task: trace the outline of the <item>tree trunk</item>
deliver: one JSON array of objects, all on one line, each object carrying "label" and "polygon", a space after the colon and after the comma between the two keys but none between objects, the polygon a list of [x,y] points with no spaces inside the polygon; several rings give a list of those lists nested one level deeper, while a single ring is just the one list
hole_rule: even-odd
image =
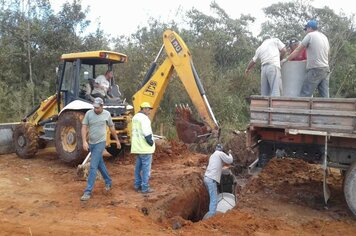
[{"label": "tree trunk", "polygon": [[28,0],[27,5],[28,9],[27,24],[27,53],[28,61],[29,75],[29,79],[32,86],[32,106],[34,106],[35,100],[34,102],[34,98],[35,92],[33,79],[32,72],[32,68],[31,49],[31,27],[30,23],[31,17],[31,13],[30,0]]}]

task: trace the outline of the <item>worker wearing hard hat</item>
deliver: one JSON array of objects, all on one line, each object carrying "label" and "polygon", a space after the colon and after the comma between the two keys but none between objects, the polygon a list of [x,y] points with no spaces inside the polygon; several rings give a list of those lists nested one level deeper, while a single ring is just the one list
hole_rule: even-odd
[{"label": "worker wearing hard hat", "polygon": [[132,130],[131,149],[131,153],[136,154],[135,177],[134,187],[137,192],[141,191],[143,193],[150,193],[154,191],[150,187],[149,182],[151,167],[152,159],[152,155],[155,150],[155,144],[153,138],[153,134],[151,126],[151,122],[148,116],[152,108],[152,106],[147,102],[143,102],[140,106],[141,110],[132,118]]}]

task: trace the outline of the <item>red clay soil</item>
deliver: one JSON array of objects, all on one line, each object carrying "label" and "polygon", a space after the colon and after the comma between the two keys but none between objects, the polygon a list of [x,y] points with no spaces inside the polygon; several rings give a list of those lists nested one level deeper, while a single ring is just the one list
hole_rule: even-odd
[{"label": "red clay soil", "polygon": [[208,155],[190,152],[186,146],[177,142],[172,142],[158,148],[153,161],[151,177],[151,184],[155,192],[145,196],[133,190],[134,156],[128,155],[121,159],[105,159],[113,181],[113,189],[109,194],[105,194],[103,180],[97,180],[92,197],[88,202],[81,202],[79,199],[87,183],[77,178],[76,168],[70,167],[59,161],[52,147],[42,151],[33,159],[26,160],[18,158],[15,154],[0,156],[0,235],[207,235],[356,235],[356,222],[347,208],[341,189],[342,180],[340,174],[334,170],[328,180],[332,194],[328,209],[324,208],[322,201],[322,172],[320,167],[297,160],[284,159],[271,161],[258,176],[250,178],[245,188],[238,193],[239,201],[236,208],[224,214],[219,214],[207,220],[197,221],[205,214],[208,198],[201,177],[204,172]]}]

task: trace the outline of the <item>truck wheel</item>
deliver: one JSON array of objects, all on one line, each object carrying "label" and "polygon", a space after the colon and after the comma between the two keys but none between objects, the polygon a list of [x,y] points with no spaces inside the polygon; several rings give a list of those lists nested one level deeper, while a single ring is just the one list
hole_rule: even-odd
[{"label": "truck wheel", "polygon": [[83,148],[81,130],[82,126],[81,122],[82,122],[84,116],[83,112],[68,111],[61,114],[57,122],[55,133],[55,145],[57,153],[60,159],[65,162],[71,165],[77,165],[81,163],[84,159],[87,152]]},{"label": "truck wheel", "polygon": [[346,201],[350,209],[355,216],[356,216],[356,162],[349,167],[349,168],[344,179],[344,193]]},{"label": "truck wheel", "polygon": [[39,138],[37,132],[35,128],[32,124],[28,123],[22,123],[16,127],[13,133],[13,138],[15,151],[18,156],[25,159],[33,158],[36,153],[37,153],[39,146]]}]

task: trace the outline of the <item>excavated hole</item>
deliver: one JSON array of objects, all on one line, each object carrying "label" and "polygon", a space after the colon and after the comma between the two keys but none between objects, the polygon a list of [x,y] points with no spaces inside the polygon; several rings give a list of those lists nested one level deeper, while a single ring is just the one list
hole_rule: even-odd
[{"label": "excavated hole", "polygon": [[196,173],[191,174],[186,176],[177,181],[182,187],[182,191],[171,197],[166,203],[165,216],[169,219],[177,216],[189,221],[196,222],[200,221],[208,210],[209,202],[209,196],[204,184],[201,176]]},{"label": "excavated hole", "polygon": [[187,198],[187,201],[191,203],[191,209],[193,210],[186,215],[181,215],[182,218],[193,222],[197,222],[203,219],[204,215],[208,212],[209,208],[209,197],[208,193],[204,184],[202,184],[199,188],[198,194],[195,193],[191,195],[191,196]]},{"label": "excavated hole", "polygon": [[[174,193],[165,199],[154,204],[153,209],[156,214],[155,216],[151,215],[151,216],[159,221],[170,221],[174,224],[179,218],[193,222],[197,222],[203,219],[204,215],[208,212],[209,204],[209,197],[208,192],[203,182],[201,174],[197,173],[192,173],[177,180],[177,185],[179,184],[182,190],[178,193]],[[231,193],[235,193],[236,181],[232,184],[231,179],[224,179],[222,175],[222,186],[218,186],[218,189],[223,190],[223,192],[229,192],[230,188]],[[157,213],[160,212],[161,214]]]}]

